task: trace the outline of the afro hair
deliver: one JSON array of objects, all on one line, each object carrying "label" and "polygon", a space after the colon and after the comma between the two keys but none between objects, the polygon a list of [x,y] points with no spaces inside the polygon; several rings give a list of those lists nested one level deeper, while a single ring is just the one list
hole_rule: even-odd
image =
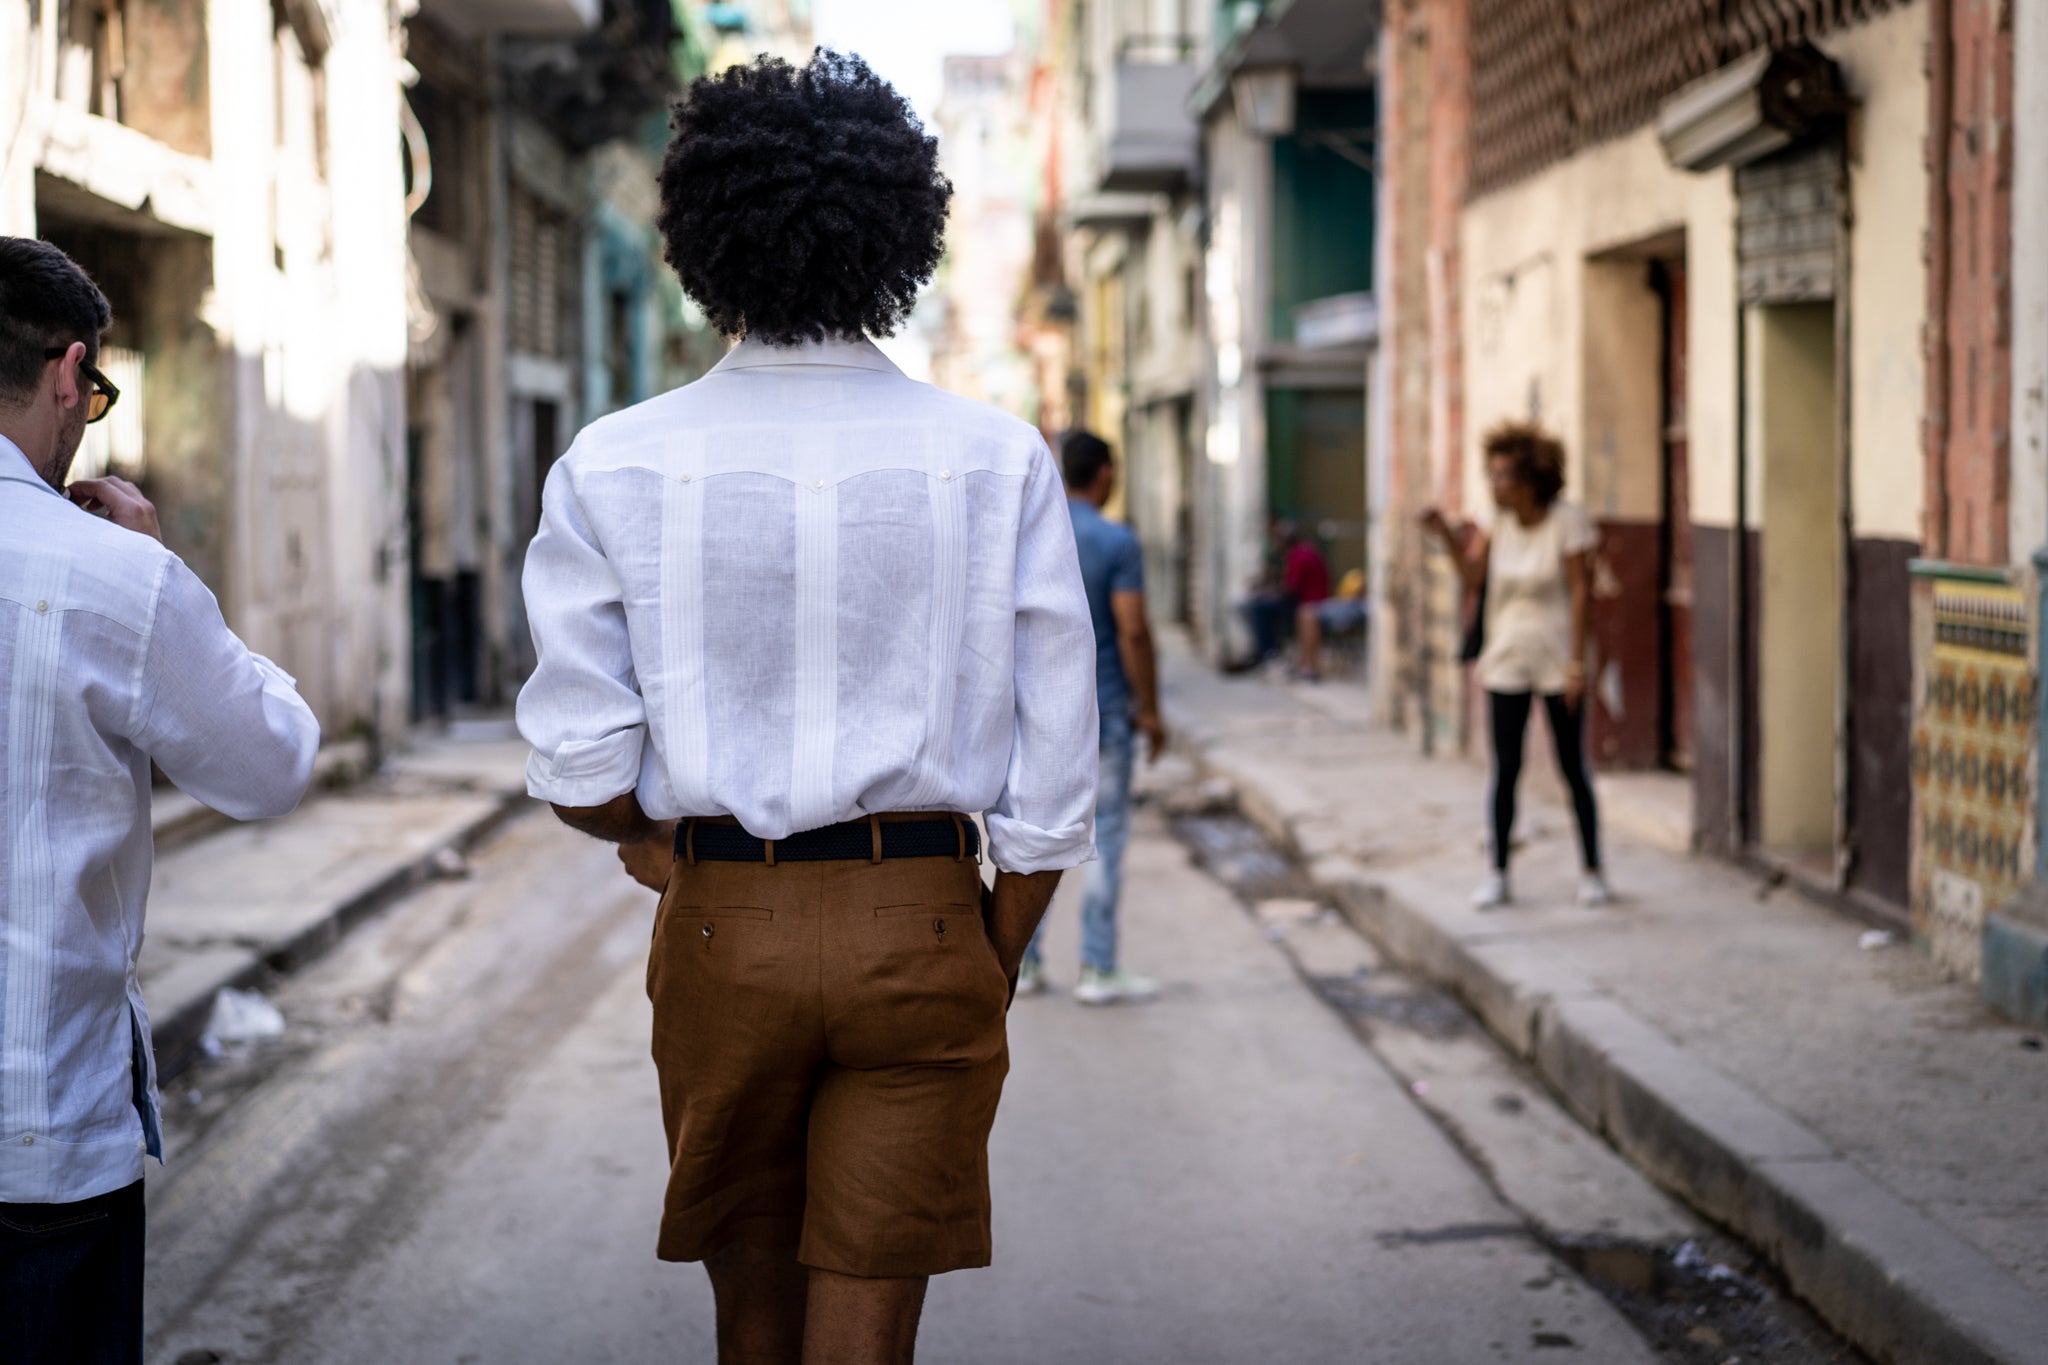
[{"label": "afro hair", "polygon": [[952,186],[938,169],[938,147],[903,97],[858,57],[820,48],[802,69],[770,56],[697,80],[671,110],[672,134],[659,175],[665,258],[718,332],[776,345],[894,333],[940,262]]},{"label": "afro hair", "polygon": [[1502,459],[1511,461],[1516,479],[1529,487],[1539,507],[1549,508],[1560,496],[1566,481],[1566,453],[1561,442],[1536,423],[1508,420],[1498,424],[1488,431],[1482,442],[1487,460]]}]

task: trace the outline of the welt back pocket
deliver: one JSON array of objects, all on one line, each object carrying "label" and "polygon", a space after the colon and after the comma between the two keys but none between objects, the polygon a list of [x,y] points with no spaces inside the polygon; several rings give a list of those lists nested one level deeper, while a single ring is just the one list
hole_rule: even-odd
[{"label": "welt back pocket", "polygon": [[874,914],[876,918],[888,918],[918,914],[946,913],[961,914],[979,914],[978,907],[965,902],[948,902],[928,900],[876,907]]},{"label": "welt back pocket", "polygon": [[690,918],[727,919],[741,919],[766,921],[774,919],[773,909],[761,907],[685,905],[674,907],[674,914]]}]

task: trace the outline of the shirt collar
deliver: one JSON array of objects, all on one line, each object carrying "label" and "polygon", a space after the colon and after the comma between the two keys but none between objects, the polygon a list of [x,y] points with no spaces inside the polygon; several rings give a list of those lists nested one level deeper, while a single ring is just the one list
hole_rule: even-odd
[{"label": "shirt collar", "polygon": [[0,435],[0,480],[17,480],[33,484],[44,491],[62,497],[61,493],[50,485],[34,467],[20,447],[4,435]]},{"label": "shirt collar", "polygon": [[853,340],[831,338],[821,341],[806,341],[793,346],[774,346],[754,340],[741,340],[711,372],[718,373],[754,368],[821,367],[861,369],[900,376],[901,372],[870,339],[863,337]]}]

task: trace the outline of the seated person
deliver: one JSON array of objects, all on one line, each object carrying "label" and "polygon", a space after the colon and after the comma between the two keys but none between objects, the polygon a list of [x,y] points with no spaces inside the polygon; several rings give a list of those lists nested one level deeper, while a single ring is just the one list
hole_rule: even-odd
[{"label": "seated person", "polygon": [[1276,518],[1269,523],[1267,544],[1260,574],[1252,583],[1247,596],[1237,604],[1252,639],[1252,655],[1233,667],[1246,670],[1278,655],[1297,612],[1298,601],[1285,585],[1285,557],[1295,535],[1292,523]]},{"label": "seated person", "polygon": [[1350,569],[1341,579],[1334,595],[1317,606],[1316,614],[1324,634],[1340,635],[1364,628],[1371,612],[1366,593],[1366,577],[1361,569]]},{"label": "seated person", "polygon": [[1289,525],[1286,540],[1282,588],[1296,603],[1296,629],[1299,645],[1295,676],[1302,681],[1316,681],[1320,676],[1321,622],[1317,609],[1330,597],[1328,565],[1321,551],[1310,538]]}]

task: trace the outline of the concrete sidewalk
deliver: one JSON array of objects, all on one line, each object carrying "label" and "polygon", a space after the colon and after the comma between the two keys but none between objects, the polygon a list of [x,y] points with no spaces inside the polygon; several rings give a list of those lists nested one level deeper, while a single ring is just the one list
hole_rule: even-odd
[{"label": "concrete sidewalk", "polygon": [[1769,1253],[1801,1295],[1878,1361],[2043,1365],[2048,1355],[2048,1061],[2038,1039],[1993,1018],[1970,987],[1947,981],[1910,946],[1860,947],[1864,927],[1719,861],[1687,856],[1609,828],[1607,863],[1620,903],[1597,911],[1576,905],[1576,846],[1569,813],[1539,797],[1524,802],[1512,908],[1476,912],[1468,897],[1485,869],[1482,771],[1462,761],[1421,759],[1404,738],[1372,729],[1362,707],[1267,680],[1221,678],[1170,641],[1161,660],[1167,718],[1205,770],[1232,782],[1247,814],[1301,856],[1332,900],[1395,957],[1453,988],[1580,1116],[1659,1183]]},{"label": "concrete sidewalk", "polygon": [[353,922],[428,877],[461,873],[460,853],[525,802],[524,743],[485,731],[489,738],[467,739],[425,735],[367,779],[348,772],[348,761],[338,761],[337,778],[359,778],[340,790],[315,789],[295,813],[280,820],[241,824],[215,820],[177,792],[167,802],[174,822],[155,863],[139,972],[152,1023],[161,1078],[173,1076],[192,1058],[220,988],[258,985],[271,973],[289,970],[323,951]]}]

